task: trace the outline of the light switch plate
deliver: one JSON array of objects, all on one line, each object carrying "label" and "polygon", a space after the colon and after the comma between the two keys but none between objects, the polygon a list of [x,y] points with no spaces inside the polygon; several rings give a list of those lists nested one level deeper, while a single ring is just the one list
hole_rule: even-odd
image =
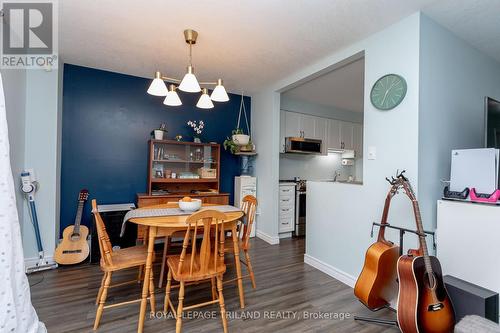
[{"label": "light switch plate", "polygon": [[376,158],[376,147],[374,146],[369,146],[368,149],[368,160],[375,160]]}]

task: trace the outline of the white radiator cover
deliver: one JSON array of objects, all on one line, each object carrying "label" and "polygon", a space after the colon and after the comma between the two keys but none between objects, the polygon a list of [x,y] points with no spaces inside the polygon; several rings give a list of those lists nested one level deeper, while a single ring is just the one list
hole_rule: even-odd
[{"label": "white radiator cover", "polygon": [[442,266],[443,274],[451,275],[496,292],[500,292],[500,206],[440,200],[437,203],[437,254]]}]

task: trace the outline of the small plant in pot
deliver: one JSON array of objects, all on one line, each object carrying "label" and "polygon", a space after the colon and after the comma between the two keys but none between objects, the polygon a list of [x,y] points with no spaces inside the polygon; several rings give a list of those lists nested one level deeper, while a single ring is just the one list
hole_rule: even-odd
[{"label": "small plant in pot", "polygon": [[250,135],[243,134],[243,130],[239,128],[232,131],[232,136],[226,139],[223,144],[225,150],[229,149],[232,154],[237,153],[241,151],[253,151],[253,145],[250,139]]},{"label": "small plant in pot", "polygon": [[154,137],[155,140],[163,140],[166,133],[168,133],[167,129],[166,128],[166,124],[164,123],[162,123],[158,129],[154,129],[150,134]]},{"label": "small plant in pot", "polygon": [[236,144],[240,146],[244,146],[248,145],[250,140],[250,136],[245,134],[241,128],[238,128],[232,131],[232,141]]}]

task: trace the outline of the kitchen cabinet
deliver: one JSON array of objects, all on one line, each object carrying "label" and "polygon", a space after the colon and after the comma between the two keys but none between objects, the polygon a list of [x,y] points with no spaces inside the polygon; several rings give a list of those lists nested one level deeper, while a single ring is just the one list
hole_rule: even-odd
[{"label": "kitchen cabinet", "polygon": [[341,121],[333,119],[328,119],[327,122],[328,129],[327,130],[327,143],[325,148],[328,149],[341,149],[342,144],[340,132],[340,125]]},{"label": "kitchen cabinet", "polygon": [[292,232],[295,230],[295,184],[290,184],[286,183],[284,184],[280,184],[279,189],[279,224],[278,229],[279,233]]},{"label": "kitchen cabinet", "polygon": [[363,155],[363,124],[355,123],[353,127],[353,148],[356,154],[356,158],[362,157]]},{"label": "kitchen cabinet", "polygon": [[327,124],[324,118],[294,112],[284,111],[282,109],[280,120],[280,152],[284,152],[285,138],[288,137],[299,137],[322,140],[322,153],[327,154],[326,144],[327,138]]},{"label": "kitchen cabinet", "polygon": [[315,119],[316,117],[308,115],[301,114],[300,117],[300,127],[302,131],[302,137],[307,138],[314,139],[315,137],[315,123],[316,123]]},{"label": "kitchen cabinet", "polygon": [[290,112],[284,112],[285,118],[285,129],[284,133],[285,133],[284,137],[302,137],[302,132],[301,121],[302,115],[298,113]]},{"label": "kitchen cabinet", "polygon": [[354,123],[342,121],[340,125],[341,149],[348,149],[352,150],[353,148],[353,141]]},{"label": "kitchen cabinet", "polygon": [[362,156],[363,140],[363,124],[337,120],[281,110],[280,125],[280,152],[284,153],[285,147],[285,137],[302,137],[312,139],[322,140],[322,154],[326,155],[329,148],[338,150],[343,149],[355,150],[357,156]]},{"label": "kitchen cabinet", "polygon": [[328,128],[326,119],[318,117],[313,117],[314,119],[314,134],[313,139],[321,140],[322,141],[321,152],[323,155],[327,155]]}]

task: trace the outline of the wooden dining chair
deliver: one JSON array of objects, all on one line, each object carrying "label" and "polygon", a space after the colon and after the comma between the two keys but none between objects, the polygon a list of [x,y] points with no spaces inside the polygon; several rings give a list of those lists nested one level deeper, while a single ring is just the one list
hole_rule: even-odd
[{"label": "wooden dining chair", "polygon": [[[184,311],[212,304],[219,303],[224,333],[227,333],[227,321],[224,302],[222,277],[226,270],[226,266],[224,262],[224,243],[225,239],[224,222],[228,218],[225,214],[219,211],[213,210],[205,210],[193,214],[187,218],[186,222],[188,227],[185,233],[181,255],[169,256],[167,260],[168,272],[164,310],[165,314],[170,309],[174,313],[176,320],[176,333],[180,333],[182,325],[182,315]],[[183,306],[184,302],[185,286],[191,284],[196,284],[205,281],[213,281],[215,278],[217,282],[218,298],[214,294],[214,287],[212,284],[212,300],[186,307]],[[179,297],[178,305],[176,310],[170,298],[172,286],[172,279],[179,282]],[[201,240],[201,245],[198,250],[197,243],[198,239],[197,234],[201,229],[203,233]],[[187,252],[190,247],[190,253]]]},{"label": "wooden dining chair", "polygon": [[[95,222],[97,230],[100,253],[101,254],[100,267],[104,274],[98,293],[96,300],[97,310],[93,329],[97,330],[104,309],[140,302],[140,297],[139,299],[106,305],[105,304],[109,288],[121,286],[134,283],[140,283],[140,276],[134,280],[111,285],[111,277],[114,272],[121,270],[140,267],[146,265],[147,251],[147,247],[143,245],[114,250],[110,241],[103,221],[98,211],[95,198],[92,201],[92,212],[95,218]],[[150,285],[150,303],[151,311],[155,312],[155,303],[153,279],[153,273],[151,268],[149,283]]]},{"label": "wooden dining chair", "polygon": [[[245,256],[245,260],[240,260],[247,268],[249,274],[242,276],[242,278],[250,278],[252,285],[254,290],[256,286],[255,278],[249,252],[250,248],[250,236],[253,226],[255,219],[257,204],[257,199],[251,195],[247,195],[242,199],[241,210],[245,213],[244,220],[239,223],[238,229],[239,249],[244,252]],[[226,243],[226,252],[234,254],[234,248],[231,243]],[[232,282],[237,281],[237,277],[233,279],[225,280],[224,284]],[[236,261],[236,255],[235,258]]]},{"label": "wooden dining chair", "polygon": [[[161,264],[161,268],[159,277],[158,288],[162,288],[163,285],[164,275],[166,265],[167,253],[169,252],[171,245],[171,238],[174,237],[183,237],[183,233],[179,232],[172,234],[172,237],[168,236],[164,236],[164,245]],[[178,202],[169,202],[166,204],[166,208],[178,208],[179,206]]]}]

